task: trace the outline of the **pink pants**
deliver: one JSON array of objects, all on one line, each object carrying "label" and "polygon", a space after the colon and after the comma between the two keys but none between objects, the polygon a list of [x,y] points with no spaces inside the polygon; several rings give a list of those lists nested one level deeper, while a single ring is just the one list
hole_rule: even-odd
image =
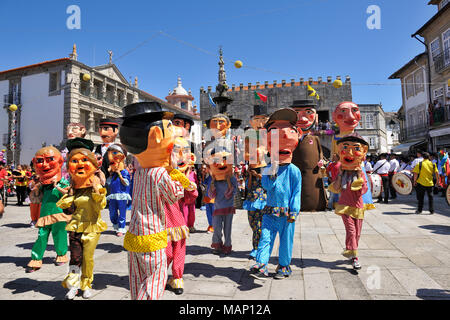
[{"label": "pink pants", "polygon": [[345,226],[346,232],[346,249],[349,250],[357,250],[360,237],[363,221],[362,219],[356,219],[350,216],[348,216],[344,214],[341,215],[341,216]]},{"label": "pink pants", "polygon": [[195,203],[193,204],[184,204],[184,202],[182,206],[183,214],[187,227],[190,228],[194,226],[195,218]]},{"label": "pink pants", "polygon": [[180,279],[183,277],[185,261],[186,247],[186,238],[178,241],[172,241],[168,242],[168,245],[166,249],[167,261],[168,268],[172,262],[172,277],[175,279]]}]

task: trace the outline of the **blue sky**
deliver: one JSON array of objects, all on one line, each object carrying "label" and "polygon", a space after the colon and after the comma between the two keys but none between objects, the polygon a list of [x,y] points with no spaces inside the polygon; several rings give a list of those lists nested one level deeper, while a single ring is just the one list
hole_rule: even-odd
[{"label": "blue sky", "polygon": [[[424,51],[424,46],[410,36],[436,13],[436,7],[427,5],[428,0],[308,0],[216,1],[212,0],[170,1],[136,0],[120,1],[76,1],[54,0],[38,1],[0,0],[0,71],[39,62],[69,56],[73,43],[77,44],[79,61],[92,66],[108,63],[108,49],[114,52],[113,60],[127,79],[138,76],[140,88],[163,99],[176,85],[177,77],[181,76],[184,88],[190,89],[199,104],[199,87],[217,86],[218,47],[223,46],[228,85],[253,82],[276,81],[323,76],[350,76],[353,84],[353,100],[357,103],[382,103],[385,111],[396,111],[401,105],[400,80],[387,80],[390,75],[419,53]],[[77,4],[81,10],[81,30],[69,30],[66,26],[67,6]],[[370,15],[366,11],[371,4],[381,8],[381,30],[369,30],[365,23]],[[235,60],[242,60],[245,66],[238,70],[232,65]],[[156,33],[161,30],[171,37]]]}]

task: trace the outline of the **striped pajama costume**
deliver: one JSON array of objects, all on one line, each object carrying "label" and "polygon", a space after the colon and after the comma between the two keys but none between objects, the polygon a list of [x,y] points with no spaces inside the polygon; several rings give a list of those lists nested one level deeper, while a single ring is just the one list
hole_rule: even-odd
[{"label": "striped pajama costume", "polygon": [[184,190],[180,183],[171,179],[165,168],[157,167],[140,169],[135,172],[133,190],[133,195],[130,224],[124,240],[124,247],[128,252],[129,279],[131,300],[150,300],[159,299],[163,294],[167,279],[167,258],[166,254],[167,238],[166,223],[164,205],[175,203],[184,196]]}]

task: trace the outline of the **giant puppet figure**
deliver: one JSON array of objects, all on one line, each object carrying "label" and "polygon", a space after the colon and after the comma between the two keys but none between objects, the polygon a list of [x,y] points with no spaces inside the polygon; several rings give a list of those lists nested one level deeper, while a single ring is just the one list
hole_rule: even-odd
[{"label": "giant puppet figure", "polygon": [[31,254],[32,259],[27,266],[26,272],[33,272],[41,268],[43,256],[48,242],[48,238],[51,232],[53,239],[54,245],[57,256],[55,262],[56,265],[61,265],[69,261],[66,254],[68,250],[66,224],[71,218],[63,212],[63,210],[56,206],[57,201],[63,196],[65,189],[69,187],[69,182],[65,179],[61,177],[61,170],[64,161],[60,152],[55,148],[51,146],[41,148],[37,151],[33,160],[33,164],[39,179],[39,183],[36,187],[39,189],[39,193],[42,198],[40,214],[35,226],[39,228],[38,234],[38,238],[33,246]]},{"label": "giant puppet figure", "polygon": [[327,204],[327,200],[326,193],[322,179],[319,173],[323,163],[323,155],[320,140],[317,136],[311,134],[311,130],[317,122],[316,103],[312,100],[295,100],[291,106],[297,113],[298,117],[297,124],[297,128],[303,132],[299,139],[298,145],[293,154],[292,163],[296,165],[301,171],[302,175],[302,192],[301,211],[325,211]]},{"label": "giant puppet figure", "polygon": [[[333,120],[339,128],[339,134],[333,136],[332,142],[332,146],[331,155],[338,153],[338,149],[337,144],[340,139],[345,136],[354,133],[356,127],[361,119],[361,115],[359,107],[356,103],[346,101],[339,104],[335,109],[332,115]],[[365,210],[370,210],[375,208],[372,197],[370,182],[368,185],[368,191],[363,194],[363,199],[365,206]],[[367,181],[370,181],[362,162],[362,169],[364,174]]]},{"label": "giant puppet figure", "polygon": [[101,138],[103,143],[97,146],[95,150],[95,154],[101,154],[103,158],[101,169],[104,174],[106,179],[110,176],[109,167],[109,160],[107,155],[107,151],[110,145],[114,143],[119,131],[119,123],[115,120],[106,118],[100,119],[98,132]]},{"label": "giant puppet figure", "polygon": [[171,168],[171,156],[174,143],[174,127],[171,121],[173,113],[166,110],[157,102],[141,102],[125,106],[123,110],[124,114],[123,121],[119,134],[121,142],[128,151],[135,155],[141,167],[135,173],[134,177],[131,215],[129,228],[124,239],[124,247],[128,252],[129,277],[131,300],[148,300],[159,299],[164,291],[167,278],[167,260],[166,249],[168,242],[168,236],[166,228],[166,218],[164,206],[174,204],[184,196],[183,184],[174,180],[181,175],[185,179],[184,175],[177,170]]},{"label": "giant puppet figure", "polygon": [[356,133],[352,133],[343,137],[337,141],[337,150],[340,158],[341,164],[340,172],[337,178],[330,186],[330,190],[334,193],[340,193],[339,200],[335,208],[335,213],[341,216],[346,230],[346,241],[345,239],[346,248],[342,254],[346,257],[351,259],[352,265],[354,269],[361,269],[357,256],[358,245],[363,223],[365,208],[365,204],[363,201],[363,196],[368,190],[368,183],[366,175],[362,172],[362,165],[368,150],[368,144],[361,136]]},{"label": "giant puppet figure", "polygon": [[69,152],[67,157],[68,165],[68,169],[71,179],[71,186],[67,194],[62,197],[57,203],[58,207],[64,210],[65,213],[71,215],[71,219],[66,228],[69,234],[70,260],[69,267],[69,271],[62,283],[63,287],[69,289],[66,298],[70,300],[75,297],[80,288],[83,292],[83,298],[87,299],[92,296],[91,288],[94,277],[94,252],[100,237],[101,233],[107,229],[107,224],[101,219],[101,210],[105,208],[106,204],[106,189],[101,185],[100,180],[95,174],[99,167],[96,156],[92,151],[94,148],[94,144],[91,140],[80,138],[75,138],[67,141]]},{"label": "giant puppet figure", "polygon": [[[190,191],[186,190],[184,198],[172,204],[165,204],[166,224],[166,228],[168,236],[168,244],[166,248],[167,262],[168,268],[172,263],[172,276],[168,279],[166,288],[171,290],[178,295],[183,293],[184,289],[183,277],[186,251],[186,241],[190,231],[187,225],[187,220],[184,215],[182,209],[183,205],[183,201],[186,197],[194,201],[199,192],[195,189]],[[177,133],[174,143],[174,147],[172,153],[172,167],[184,174],[188,175],[189,168],[193,159],[190,147],[188,141],[183,138],[186,135]]]},{"label": "giant puppet figure", "polygon": [[275,279],[283,279],[290,276],[292,271],[290,267],[294,239],[295,221],[300,211],[301,204],[302,180],[301,173],[297,166],[291,163],[293,153],[298,144],[299,132],[296,126],[297,118],[296,112],[290,108],[284,108],[274,112],[268,120],[265,126],[267,130],[267,143],[272,162],[263,170],[262,179],[262,187],[267,191],[267,201],[263,212],[261,236],[257,250],[256,259],[256,264],[252,266],[250,270],[253,277],[264,279],[268,277],[268,263],[277,233],[280,237],[278,265],[276,269]]}]

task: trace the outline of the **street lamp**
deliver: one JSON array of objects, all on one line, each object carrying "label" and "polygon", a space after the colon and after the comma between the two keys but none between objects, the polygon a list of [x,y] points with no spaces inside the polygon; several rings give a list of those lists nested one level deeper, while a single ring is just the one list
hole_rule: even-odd
[{"label": "street lamp", "polygon": [[389,123],[388,124],[390,129],[393,130],[396,124],[396,122],[391,119]]}]

